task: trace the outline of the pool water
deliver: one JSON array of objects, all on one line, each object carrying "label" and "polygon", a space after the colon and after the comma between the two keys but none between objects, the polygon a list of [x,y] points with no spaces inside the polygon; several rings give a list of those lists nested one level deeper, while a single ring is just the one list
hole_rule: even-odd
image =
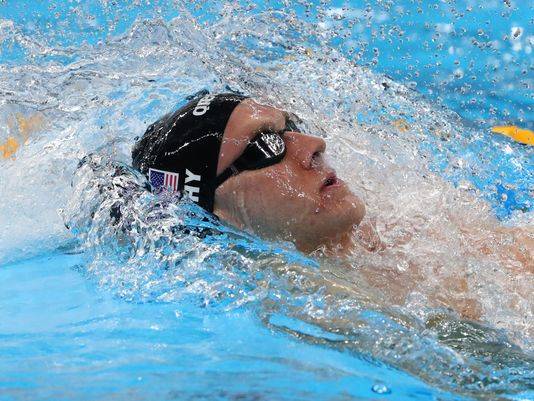
[{"label": "pool water", "polygon": [[228,312],[213,311],[193,304],[153,303],[133,303],[114,297],[89,280],[83,273],[80,255],[51,254],[2,268],[0,273],[4,290],[1,295],[2,317],[1,399],[207,399],[211,400],[254,399],[306,400],[310,399],[375,399],[382,396],[392,400],[462,399],[432,388],[411,376],[371,359],[326,347],[318,346],[270,329],[263,324],[254,312],[245,308]]},{"label": "pool water", "polygon": [[[38,2],[0,1],[0,222],[0,400],[38,399],[361,400],[534,400],[534,325],[533,274],[529,271],[509,271],[497,254],[473,253],[458,225],[468,221],[493,248],[506,244],[509,238],[491,234],[494,227],[506,226],[533,236],[534,149],[491,133],[491,126],[511,124],[533,129],[532,61],[534,5],[510,1],[391,2],[303,1],[226,2],[136,1]],[[378,255],[363,253],[350,260],[350,269],[337,260],[298,253],[290,243],[272,243],[215,223],[190,203],[161,202],[139,190],[140,178],[126,169],[132,144],[151,122],[182,103],[185,97],[200,90],[241,90],[271,104],[296,112],[306,121],[306,129],[327,139],[333,166],[365,200],[379,227],[398,227],[391,233],[383,232],[385,242],[416,228],[419,235],[400,249]],[[481,312],[477,322],[431,302],[436,292],[448,299],[478,299]],[[422,280],[401,303],[387,296],[410,283],[406,266],[420,264]],[[217,235],[200,238],[168,232],[175,227],[210,227]],[[469,290],[459,295],[442,284],[449,278],[466,274]],[[125,218],[118,225],[112,222],[108,210],[118,204]],[[378,281],[368,281],[366,270],[378,273]],[[90,153],[90,162],[78,169],[79,161]],[[127,171],[121,178],[113,176],[117,168]]]}]

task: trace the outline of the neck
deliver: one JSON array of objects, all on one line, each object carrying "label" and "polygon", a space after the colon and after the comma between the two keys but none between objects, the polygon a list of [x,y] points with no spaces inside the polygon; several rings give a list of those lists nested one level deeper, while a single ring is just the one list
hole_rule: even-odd
[{"label": "neck", "polygon": [[354,229],[349,231],[332,237],[326,238],[318,242],[316,237],[311,241],[297,241],[296,244],[297,249],[304,253],[310,253],[318,251],[327,256],[339,256],[349,254],[354,247]]}]

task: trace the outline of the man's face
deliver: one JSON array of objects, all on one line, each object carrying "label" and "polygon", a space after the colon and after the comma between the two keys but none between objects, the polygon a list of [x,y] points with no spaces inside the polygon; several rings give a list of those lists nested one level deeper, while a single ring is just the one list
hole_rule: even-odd
[{"label": "man's face", "polygon": [[[284,132],[283,137],[287,151],[283,161],[262,169],[242,172],[230,178],[219,187],[216,192],[214,213],[224,220],[241,228],[247,228],[264,237],[292,241],[300,250],[308,252],[321,246],[334,247],[347,242],[354,227],[359,224],[365,213],[364,203],[349,190],[347,186],[324,161],[325,142],[320,138],[297,132]],[[218,174],[224,171],[240,156],[252,138],[262,129],[283,130],[286,124],[286,114],[278,109],[257,104],[252,99],[247,99],[237,106],[230,118],[225,130],[218,161]]]}]

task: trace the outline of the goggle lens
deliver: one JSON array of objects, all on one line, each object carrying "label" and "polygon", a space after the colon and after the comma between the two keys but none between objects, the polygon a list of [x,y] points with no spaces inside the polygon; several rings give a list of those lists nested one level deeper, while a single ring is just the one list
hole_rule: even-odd
[{"label": "goggle lens", "polygon": [[242,154],[233,164],[236,169],[241,171],[246,170],[253,170],[263,168],[277,163],[281,161],[285,155],[286,149],[284,141],[280,134],[270,131],[265,132],[261,132],[251,141]]}]

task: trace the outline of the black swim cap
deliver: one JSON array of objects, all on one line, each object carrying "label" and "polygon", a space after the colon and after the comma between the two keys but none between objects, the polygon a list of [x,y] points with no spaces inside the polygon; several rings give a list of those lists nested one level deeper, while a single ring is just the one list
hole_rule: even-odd
[{"label": "black swim cap", "polygon": [[196,98],[174,112],[166,115],[153,124],[149,126],[142,138],[135,145],[132,152],[133,166],[147,176],[154,190],[163,187],[178,191],[187,196],[209,212],[213,212],[215,191],[215,187],[211,183],[215,182],[219,153],[224,131],[231,114],[235,108],[246,96],[229,93],[224,94],[208,95]]}]

